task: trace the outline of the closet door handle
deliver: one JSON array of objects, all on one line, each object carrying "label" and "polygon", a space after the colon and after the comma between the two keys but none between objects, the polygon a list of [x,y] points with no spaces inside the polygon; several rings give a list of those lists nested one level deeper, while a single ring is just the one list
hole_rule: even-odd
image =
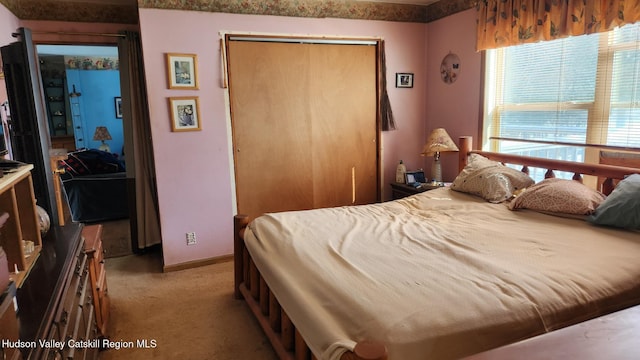
[{"label": "closet door handle", "polygon": [[352,204],[355,204],[356,202],[356,177],[355,166],[353,166],[351,170],[352,176]]}]

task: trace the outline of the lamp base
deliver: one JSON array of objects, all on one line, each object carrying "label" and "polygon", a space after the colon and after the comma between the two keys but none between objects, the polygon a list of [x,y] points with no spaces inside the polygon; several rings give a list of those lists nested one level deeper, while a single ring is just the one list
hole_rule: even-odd
[{"label": "lamp base", "polygon": [[432,172],[431,174],[432,180],[438,183],[442,183],[442,173],[441,164],[439,160],[435,160],[433,165],[432,166]]},{"label": "lamp base", "polygon": [[103,141],[102,140],[102,144],[101,144],[98,149],[102,151],[109,152],[109,153],[111,152],[110,149],[109,145],[107,144]]},{"label": "lamp base", "polygon": [[434,162],[431,169],[431,177],[432,181],[438,183],[438,184],[442,183],[442,170],[440,161],[439,157],[440,157],[438,152],[434,156]]}]

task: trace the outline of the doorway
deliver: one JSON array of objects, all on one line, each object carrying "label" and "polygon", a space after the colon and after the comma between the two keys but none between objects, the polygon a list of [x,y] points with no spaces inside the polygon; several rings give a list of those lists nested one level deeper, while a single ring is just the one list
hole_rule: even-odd
[{"label": "doorway", "polygon": [[[101,223],[103,227],[103,245],[109,257],[131,254],[131,236],[126,189],[124,134],[118,50],[117,46],[57,45],[36,45],[37,56],[51,148],[67,154],[69,161],[63,160],[63,167],[69,174],[60,174],[64,216],[74,221],[86,223]],[[83,176],[80,170],[87,170],[88,174]]]},{"label": "doorway", "polygon": [[[37,51],[52,148],[64,148],[70,151],[83,148],[92,149],[102,148],[121,157],[124,143],[122,113],[118,106],[121,102],[118,51],[116,46],[52,45],[36,45]],[[103,136],[111,139],[102,139],[93,132],[99,127],[107,128]]]}]

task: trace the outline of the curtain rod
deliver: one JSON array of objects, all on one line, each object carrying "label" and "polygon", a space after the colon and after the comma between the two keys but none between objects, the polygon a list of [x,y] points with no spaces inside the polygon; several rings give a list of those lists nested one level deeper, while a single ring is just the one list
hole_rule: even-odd
[{"label": "curtain rod", "polygon": [[[127,36],[124,34],[120,34],[100,33],[78,32],[71,32],[49,31],[33,31],[32,34],[48,34],[63,35],[86,36],[91,36],[114,37],[119,37],[124,38]],[[13,33],[14,37],[18,36],[20,34]]]}]

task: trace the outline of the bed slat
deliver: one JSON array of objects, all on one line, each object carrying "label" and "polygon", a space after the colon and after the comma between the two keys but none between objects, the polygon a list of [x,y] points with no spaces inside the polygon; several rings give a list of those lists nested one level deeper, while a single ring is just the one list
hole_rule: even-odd
[{"label": "bed slat", "polygon": [[545,174],[544,177],[546,179],[550,178],[554,178],[556,177],[554,171],[552,169],[548,169]]},{"label": "bed slat", "polygon": [[243,266],[244,262],[241,260],[244,258],[245,248],[243,239],[245,230],[249,222],[249,217],[246,215],[236,215],[234,218],[234,268],[234,297],[241,300],[242,296],[239,287],[244,280],[243,276],[244,272]]},{"label": "bed slat", "polygon": [[303,338],[297,329],[295,331],[295,360],[309,360],[310,358],[310,351],[305,342]]},{"label": "bed slat", "polygon": [[262,276],[260,276],[259,293],[259,302],[261,310],[264,316],[269,314],[269,294],[270,292],[268,287],[265,281]]},{"label": "bed slat", "polygon": [[606,194],[610,194],[613,190],[615,187],[614,180],[611,178],[607,177],[604,181],[602,187],[602,192]]},{"label": "bed slat", "polygon": [[243,257],[243,281],[247,287],[248,290],[250,286],[250,279],[249,272],[250,274],[249,267],[249,261],[250,257],[247,249],[245,247],[243,253],[242,259]]},{"label": "bed slat", "polygon": [[275,332],[279,333],[281,330],[281,307],[279,303],[271,291],[269,293],[269,321],[271,329]]},{"label": "bed slat", "polygon": [[248,287],[250,291],[253,298],[257,300],[259,299],[259,279],[260,277],[257,269],[252,259],[250,259],[249,262],[249,282]]},{"label": "bed slat", "polygon": [[294,348],[294,337],[295,329],[293,324],[285,311],[281,311],[281,335],[282,341],[284,348],[288,351],[292,351]]}]

